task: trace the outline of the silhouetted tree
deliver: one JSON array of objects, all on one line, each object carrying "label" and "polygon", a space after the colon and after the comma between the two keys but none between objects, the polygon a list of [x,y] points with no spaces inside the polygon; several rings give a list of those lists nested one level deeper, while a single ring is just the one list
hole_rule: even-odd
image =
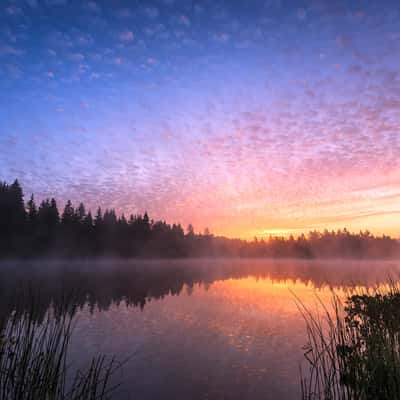
[{"label": "silhouetted tree", "polygon": [[101,208],[99,207],[96,214],[94,224],[96,228],[100,228],[103,222],[103,217]]},{"label": "silhouetted tree", "polygon": [[50,251],[55,251],[54,247],[57,240],[59,224],[59,214],[56,202],[54,198],[43,200],[40,205],[37,215],[37,222],[32,240],[33,243],[31,247],[37,248],[35,252],[41,254]]},{"label": "silhouetted tree", "polygon": [[93,220],[91,212],[89,211],[86,215],[83,222],[87,229],[92,229],[93,227]]},{"label": "silhouetted tree", "polygon": [[22,189],[17,179],[10,186],[5,183],[0,184],[0,219],[1,223],[0,244],[0,253],[4,255],[11,255],[20,248],[23,247],[25,240],[26,214]]},{"label": "silhouetted tree", "polygon": [[71,202],[72,201],[68,200],[64,208],[64,210],[61,219],[62,224],[64,227],[71,226],[73,225],[76,220],[75,216],[75,212]]},{"label": "silhouetted tree", "polygon": [[26,220],[26,214],[23,196],[23,192],[18,180],[15,180],[9,188],[10,197],[11,205],[11,216],[13,225],[13,229],[19,232],[23,230]]},{"label": "silhouetted tree", "polygon": [[81,225],[84,221],[86,216],[85,207],[83,203],[81,202],[77,210],[76,211],[76,218],[77,222],[81,223]]},{"label": "silhouetted tree", "polygon": [[23,191],[17,179],[10,185],[0,181],[0,257],[23,256],[31,256],[48,254],[72,256],[95,256],[106,255],[128,257],[177,257],[222,256],[259,257],[294,257],[299,258],[332,257],[381,258],[398,257],[400,254],[400,242],[387,236],[376,237],[369,232],[350,233],[346,228],[336,231],[310,231],[307,236],[302,234],[296,238],[291,235],[288,239],[281,237],[255,238],[252,242],[215,236],[206,228],[203,234],[196,234],[192,225],[188,226],[186,234],[180,225],[171,225],[163,221],[151,221],[147,213],[131,215],[128,221],[123,214],[119,217],[114,209],[106,209],[104,215],[99,207],[94,220],[90,211],[86,212],[85,204],[81,203],[75,210],[70,200],[66,203],[60,220],[59,213],[55,198],[43,200],[37,209],[33,194],[25,206]]},{"label": "silhouetted tree", "polygon": [[194,229],[192,224],[189,224],[187,228],[187,236],[192,237],[194,236]]},{"label": "silhouetted tree", "polygon": [[37,224],[38,215],[38,211],[34,200],[34,195],[32,194],[29,201],[28,200],[27,206],[28,212],[27,210],[28,216],[28,222],[30,226],[31,230],[31,231],[35,229]]}]

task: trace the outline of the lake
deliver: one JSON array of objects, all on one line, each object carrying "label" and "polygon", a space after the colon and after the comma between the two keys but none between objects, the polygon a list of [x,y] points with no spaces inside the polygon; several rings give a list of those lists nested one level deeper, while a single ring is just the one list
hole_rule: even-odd
[{"label": "lake", "polygon": [[333,289],[341,295],[354,286],[368,287],[384,283],[390,277],[396,280],[400,271],[400,262],[337,261],[251,260],[208,260],[152,261],[127,261],[107,260],[92,262],[10,262],[2,264],[0,270],[0,311],[4,316],[11,312],[16,301],[28,307],[33,297],[19,296],[30,288],[37,304],[39,319],[64,296],[73,297],[77,305],[70,355],[70,363],[78,367],[86,364],[93,355],[101,353],[126,361],[113,379],[122,383],[114,397],[118,399],[291,399],[300,397],[299,364],[304,362],[305,324],[296,304],[296,297],[313,310],[320,301],[329,305]]}]

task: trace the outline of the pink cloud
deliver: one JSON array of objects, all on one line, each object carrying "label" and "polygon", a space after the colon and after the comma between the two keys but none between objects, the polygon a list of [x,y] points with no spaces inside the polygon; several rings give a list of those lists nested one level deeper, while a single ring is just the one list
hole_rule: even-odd
[{"label": "pink cloud", "polygon": [[119,39],[124,42],[130,42],[134,40],[134,35],[132,31],[123,31],[125,32],[121,32],[119,36]]}]

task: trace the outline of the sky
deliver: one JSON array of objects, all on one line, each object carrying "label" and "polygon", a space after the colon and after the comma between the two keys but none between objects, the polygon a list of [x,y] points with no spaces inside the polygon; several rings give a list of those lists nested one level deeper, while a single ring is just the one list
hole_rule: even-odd
[{"label": "sky", "polygon": [[20,179],[27,198],[34,192],[37,200],[55,195],[61,209],[66,200],[82,201],[94,212],[98,206],[113,208],[119,213],[142,213],[147,210],[151,218],[194,225],[196,232],[208,227],[213,233],[233,237],[249,238],[347,227],[350,231],[369,230],[376,234],[400,235],[400,2],[386,0],[374,1],[196,0],[129,1],[125,0],[0,0],[0,180]]}]

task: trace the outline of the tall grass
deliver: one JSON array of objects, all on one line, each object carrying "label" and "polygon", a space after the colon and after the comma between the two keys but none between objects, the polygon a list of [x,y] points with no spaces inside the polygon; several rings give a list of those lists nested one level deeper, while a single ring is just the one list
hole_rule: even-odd
[{"label": "tall grass", "polygon": [[114,359],[107,360],[104,356],[95,357],[85,370],[70,371],[71,366],[67,362],[67,357],[72,331],[72,313],[64,312],[48,312],[44,320],[37,322],[35,315],[34,306],[30,311],[21,313],[16,311],[0,323],[0,400],[101,400],[109,398],[114,388],[110,384],[110,378],[118,366]]},{"label": "tall grass", "polygon": [[305,348],[305,356],[308,366],[307,370],[301,370],[301,381],[302,399],[307,400],[321,399],[328,400],[344,399],[373,400],[400,399],[400,287],[392,283],[384,289],[377,289],[349,294],[342,301],[337,295],[333,294],[332,307],[326,307],[321,301],[322,312],[312,312],[298,300],[298,305],[306,321],[307,333],[307,344]]}]

